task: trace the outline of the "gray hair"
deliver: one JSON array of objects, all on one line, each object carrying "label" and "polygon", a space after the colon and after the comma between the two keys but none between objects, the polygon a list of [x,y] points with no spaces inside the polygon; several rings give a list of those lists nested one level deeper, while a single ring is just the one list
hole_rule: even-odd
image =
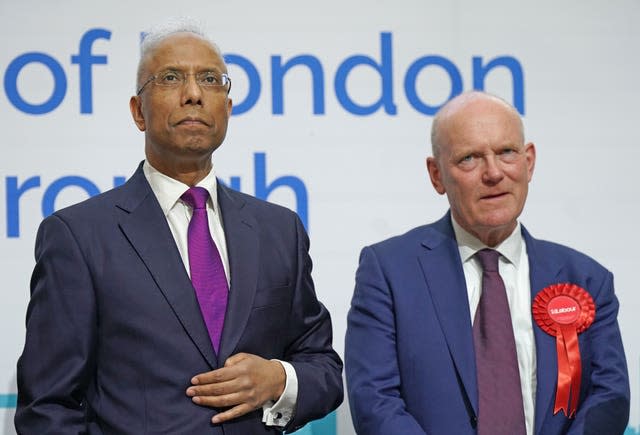
[{"label": "gray hair", "polygon": [[460,108],[472,101],[482,99],[495,101],[503,105],[514,114],[517,119],[518,119],[522,142],[524,143],[524,127],[520,115],[514,107],[505,100],[495,95],[480,91],[473,90],[465,92],[453,98],[444,104],[438,111],[433,119],[431,130],[431,135],[432,155],[437,159],[444,144],[445,138],[443,137],[441,125],[444,120]]},{"label": "gray hair", "polygon": [[178,33],[191,33],[198,36],[209,43],[224,62],[224,59],[218,46],[205,30],[201,22],[191,17],[177,17],[152,27],[143,33],[142,40],[140,46],[140,58],[138,64],[137,70],[136,91],[143,82],[142,76],[145,62],[148,56],[158,44],[171,35]]}]

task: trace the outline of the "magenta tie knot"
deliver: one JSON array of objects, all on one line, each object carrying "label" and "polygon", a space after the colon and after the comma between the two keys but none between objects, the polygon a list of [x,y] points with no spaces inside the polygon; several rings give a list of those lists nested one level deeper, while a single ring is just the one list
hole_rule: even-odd
[{"label": "magenta tie knot", "polygon": [[188,189],[181,197],[181,199],[194,209],[201,209],[206,208],[206,202],[209,197],[209,193],[207,189],[202,187],[196,186]]}]

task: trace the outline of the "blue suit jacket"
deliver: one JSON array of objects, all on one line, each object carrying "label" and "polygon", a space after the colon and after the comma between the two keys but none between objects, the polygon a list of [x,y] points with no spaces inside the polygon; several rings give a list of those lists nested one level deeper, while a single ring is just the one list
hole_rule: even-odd
[{"label": "blue suit jacket", "polygon": [[[307,235],[294,212],[218,185],[218,199],[227,240],[231,279],[228,307],[218,356],[214,352],[192,287],[164,215],[140,167],[125,185],[53,214],[42,222],[36,241],[36,264],[31,283],[32,292],[27,314],[25,347],[18,364],[18,404],[15,421],[18,432],[24,434],[223,434],[222,428],[209,422],[216,411],[193,404],[185,392],[193,375],[219,368],[232,353],[245,352],[292,362],[299,381],[297,408],[290,428],[296,428],[335,409],[342,400],[341,360],[331,347],[332,330],[328,311],[317,301],[310,274],[311,270]],[[261,409],[222,425],[226,435],[276,433],[261,422]]]},{"label": "blue suit jacket", "polygon": [[[472,435],[476,433],[478,398],[472,328],[466,286],[461,262],[449,214],[444,219],[363,249],[356,277],[356,285],[348,320],[345,356],[347,383],[353,420],[358,434],[399,434]],[[627,369],[617,321],[618,303],[614,294],[612,274],[587,256],[560,245],[534,239],[523,227],[529,260],[532,298],[542,289],[552,284],[567,282],[579,285],[591,294],[596,304],[596,317],[592,326],[578,337],[582,361],[582,377],[579,407],[575,419],[567,419],[562,412],[553,415],[557,374],[556,339],[545,333],[533,321],[536,346],[537,374],[535,413],[535,433],[541,435],[572,434],[623,434],[628,420],[629,406],[629,390]]]}]

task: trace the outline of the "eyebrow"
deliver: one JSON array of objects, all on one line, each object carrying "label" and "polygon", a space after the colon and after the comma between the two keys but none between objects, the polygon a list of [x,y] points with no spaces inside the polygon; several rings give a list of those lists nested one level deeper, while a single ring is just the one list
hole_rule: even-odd
[{"label": "eyebrow", "polygon": [[[160,68],[159,71],[170,71],[185,72],[185,68],[179,67],[175,65],[167,65],[165,66]],[[212,72],[223,73],[219,68],[215,67],[203,67],[199,68],[196,68],[196,73],[203,72]]]}]

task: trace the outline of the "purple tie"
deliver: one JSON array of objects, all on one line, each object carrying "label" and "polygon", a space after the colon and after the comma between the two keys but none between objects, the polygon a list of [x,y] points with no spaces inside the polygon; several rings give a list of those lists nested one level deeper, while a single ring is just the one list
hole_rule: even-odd
[{"label": "purple tie", "polygon": [[228,285],[220,255],[210,233],[207,215],[206,202],[210,194],[204,187],[190,187],[180,198],[193,208],[193,212],[188,229],[188,251],[191,279],[210,338],[214,351],[218,353],[219,346],[224,320],[228,297]]},{"label": "purple tie", "polygon": [[526,435],[522,395],[516,348],[506,290],[498,269],[499,252],[489,249],[483,249],[475,254],[483,267],[482,284],[482,292],[474,320],[473,329],[479,399],[478,435]]}]

